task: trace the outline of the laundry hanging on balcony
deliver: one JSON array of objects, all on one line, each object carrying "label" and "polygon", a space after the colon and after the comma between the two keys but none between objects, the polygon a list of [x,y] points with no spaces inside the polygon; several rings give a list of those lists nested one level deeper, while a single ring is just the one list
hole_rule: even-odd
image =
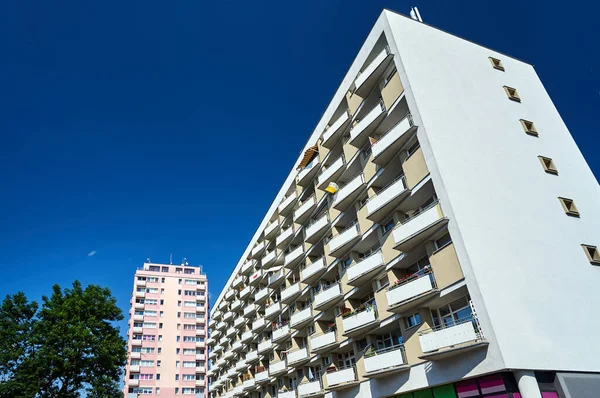
[{"label": "laundry hanging on balcony", "polygon": [[314,157],[318,155],[318,145],[314,145],[306,150],[302,159],[300,163],[297,168],[297,170],[300,170],[307,166],[314,158]]}]

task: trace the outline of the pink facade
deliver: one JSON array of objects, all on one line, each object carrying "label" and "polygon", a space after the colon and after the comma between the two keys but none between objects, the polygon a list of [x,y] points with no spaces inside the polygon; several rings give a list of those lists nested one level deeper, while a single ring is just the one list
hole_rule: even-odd
[{"label": "pink facade", "polygon": [[205,345],[208,333],[208,281],[201,268],[187,265],[172,265],[145,263],[142,269],[136,271],[129,315],[128,346],[128,359],[125,371],[124,392],[126,398],[134,398],[140,396],[169,398],[183,396],[207,397],[207,369],[208,353]]}]

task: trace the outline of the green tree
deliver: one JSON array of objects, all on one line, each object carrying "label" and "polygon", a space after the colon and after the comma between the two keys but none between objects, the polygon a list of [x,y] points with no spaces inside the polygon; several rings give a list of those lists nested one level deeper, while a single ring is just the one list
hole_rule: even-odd
[{"label": "green tree", "polygon": [[123,397],[118,384],[127,355],[125,340],[120,337],[118,328],[112,326],[113,322],[123,319],[123,315],[109,289],[90,284],[84,290],[79,282],[75,281],[71,289],[62,289],[55,284],[51,297],[42,297],[43,303],[39,312],[37,302],[28,303],[24,294],[20,293],[5,298],[0,309],[0,397],[78,398],[85,392],[86,396],[96,398]]}]

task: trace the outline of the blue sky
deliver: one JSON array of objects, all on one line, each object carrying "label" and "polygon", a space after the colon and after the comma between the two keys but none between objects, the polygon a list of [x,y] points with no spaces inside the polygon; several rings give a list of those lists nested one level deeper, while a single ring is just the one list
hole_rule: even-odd
[{"label": "blue sky", "polygon": [[52,284],[69,285],[74,279],[111,287],[124,311],[128,308],[133,272],[148,257],[157,262],[168,262],[171,252],[176,263],[186,256],[191,264],[204,264],[215,298],[254,232],[382,8],[388,8],[407,14],[411,5],[417,5],[427,23],[534,64],[537,71],[597,177],[600,173],[599,139],[600,81],[599,30],[592,4],[545,2],[417,1],[343,0],[290,2],[272,1],[207,1],[3,2],[0,6],[0,131],[1,135],[0,156],[0,240],[0,296],[22,290],[34,300],[49,292]]}]

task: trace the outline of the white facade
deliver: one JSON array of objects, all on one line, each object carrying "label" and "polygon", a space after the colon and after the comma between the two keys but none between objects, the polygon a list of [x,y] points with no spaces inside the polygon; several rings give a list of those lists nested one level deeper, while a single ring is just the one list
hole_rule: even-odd
[{"label": "white facade", "polygon": [[[241,299],[239,292],[252,287],[237,316],[248,316],[247,328],[238,337],[248,344],[238,356],[254,362],[240,379],[223,377],[226,362],[213,378],[213,397],[242,396],[238,386],[251,386],[243,394],[254,397],[348,396],[384,397],[514,369],[578,372],[600,372],[595,333],[600,327],[596,314],[600,301],[594,287],[600,283],[600,268],[591,264],[581,245],[600,246],[600,187],[531,65],[386,10],[380,16],[302,153],[319,152],[306,165],[300,156],[213,307],[212,318],[220,318],[233,301]],[[566,214],[558,198],[573,199],[581,216],[575,218]],[[276,242],[273,224],[300,232]],[[253,357],[259,337],[268,339],[269,353]],[[546,173],[538,156],[552,158],[559,173]],[[259,251],[278,245],[272,260],[260,260]],[[324,178],[342,187],[333,196],[325,192]],[[285,277],[269,283],[261,273],[283,271]],[[520,119],[533,122],[539,136],[526,133]],[[504,86],[517,89],[521,102],[509,98]],[[277,316],[264,320],[271,307],[277,303]],[[240,286],[240,274],[258,275]],[[324,165],[336,168],[322,174],[313,170]],[[259,373],[263,384],[247,383]],[[530,383],[522,397],[534,397]],[[501,61],[502,68],[495,68],[490,58]],[[244,308],[257,305],[250,313]]]}]

